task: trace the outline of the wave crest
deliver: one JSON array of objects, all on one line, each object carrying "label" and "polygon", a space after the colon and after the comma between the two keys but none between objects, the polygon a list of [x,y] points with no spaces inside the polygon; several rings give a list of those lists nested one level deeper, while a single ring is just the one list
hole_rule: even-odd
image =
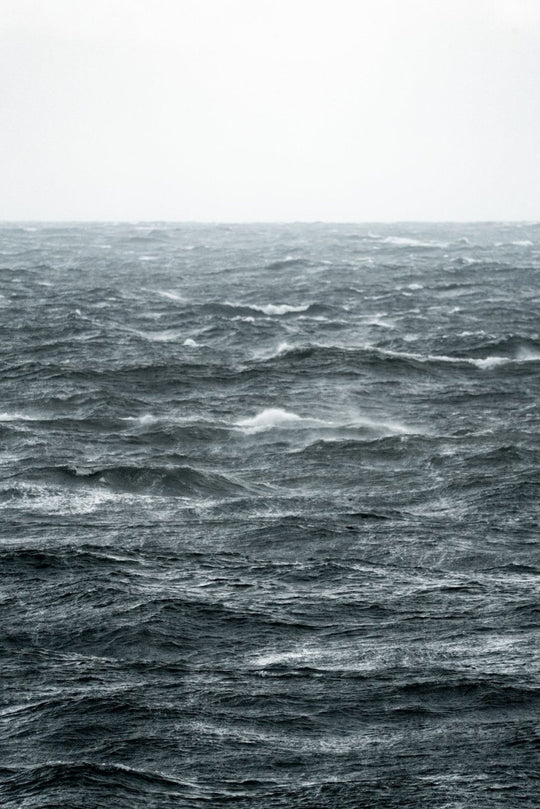
[{"label": "wave crest", "polygon": [[47,482],[68,487],[96,488],[103,491],[171,497],[184,497],[201,496],[214,497],[233,496],[245,492],[245,488],[239,483],[221,474],[199,470],[187,465],[182,466],[150,467],[118,466],[94,471],[79,470],[68,467],[57,467],[35,470],[41,482]]},{"label": "wave crest", "polygon": [[247,309],[254,311],[260,312],[267,315],[276,315],[278,316],[290,313],[305,312],[310,308],[311,304],[302,304],[297,306],[288,304],[266,304],[262,305],[252,304],[245,304],[230,302],[226,301],[224,305],[229,307]]}]

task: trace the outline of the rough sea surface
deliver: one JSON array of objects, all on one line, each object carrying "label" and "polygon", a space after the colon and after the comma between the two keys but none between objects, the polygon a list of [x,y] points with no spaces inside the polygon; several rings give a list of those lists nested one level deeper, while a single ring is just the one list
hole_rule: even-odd
[{"label": "rough sea surface", "polygon": [[0,226],[1,641],[2,683],[0,786],[2,809],[160,809],[168,807],[475,809],[539,807],[539,696],[540,224],[431,225],[184,225],[138,224]]}]

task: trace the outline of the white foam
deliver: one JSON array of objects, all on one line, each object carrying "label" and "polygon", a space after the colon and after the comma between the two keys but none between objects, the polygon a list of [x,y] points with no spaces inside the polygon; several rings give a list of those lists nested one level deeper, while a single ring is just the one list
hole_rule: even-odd
[{"label": "white foam", "polygon": [[342,320],[336,319],[332,320],[326,317],[321,315],[315,316],[304,315],[300,315],[298,320],[305,320],[319,322],[325,322],[337,324],[347,324],[347,320]]},{"label": "white foam", "polygon": [[423,241],[412,238],[391,236],[382,239],[382,243],[396,246],[415,247],[443,248],[448,247],[447,243],[432,241]]},{"label": "white foam", "polygon": [[267,315],[281,315],[296,312],[303,312],[309,309],[310,304],[295,306],[287,304],[271,304],[259,305],[253,304],[237,303],[226,301],[225,305],[237,308],[240,307],[248,308],[255,311],[261,312]]},{"label": "white foam", "polygon": [[292,412],[287,411],[281,408],[267,408],[255,416],[237,421],[235,425],[250,433],[254,433],[269,430],[275,428],[285,429],[302,427],[307,428],[311,427],[332,426],[336,426],[331,422],[326,422],[320,419],[302,417]]},{"label": "white foam", "polygon": [[152,414],[148,413],[140,416],[134,417],[122,417],[121,420],[124,421],[133,422],[138,424],[143,425],[154,423],[158,421],[158,418]]},{"label": "white foam", "polygon": [[419,432],[393,420],[379,420],[359,415],[354,415],[349,418],[337,421],[308,417],[303,417],[293,412],[287,411],[281,408],[267,408],[255,416],[237,421],[234,425],[249,433],[256,433],[273,429],[327,429],[334,430],[338,429],[349,430],[367,429],[375,433],[391,435],[401,435]]},{"label": "white foam", "polygon": [[366,320],[366,325],[371,326],[375,326],[390,329],[394,329],[395,327],[393,324],[386,320],[382,319],[382,315],[378,314]]},{"label": "white foam", "polygon": [[519,362],[534,362],[540,360],[540,353],[532,351],[529,349],[523,348],[518,351],[517,360]]},{"label": "white foam", "polygon": [[25,421],[34,421],[42,419],[39,415],[38,416],[20,413],[14,413],[2,412],[0,415],[0,422],[7,422],[24,420]]},{"label": "white foam", "polygon": [[179,302],[186,302],[187,299],[182,296],[174,291],[164,290],[154,290],[157,294],[168,299]]},{"label": "white foam", "polygon": [[285,341],[283,341],[278,345],[275,356],[278,356],[292,350],[293,346]]},{"label": "white foam", "polygon": [[[96,489],[82,493],[66,492],[60,492],[48,489],[32,484],[25,484],[20,487],[22,493],[25,510],[47,514],[66,515],[92,513],[118,496],[103,489]],[[6,500],[0,507],[4,509],[10,507],[10,501]]]},{"label": "white foam", "polygon": [[129,330],[152,342],[172,342],[179,339],[182,335],[182,332],[177,330],[166,330],[154,332]]},{"label": "white foam", "polygon": [[155,261],[157,260],[157,256],[147,255],[139,255],[138,260],[142,262]]},{"label": "white foam", "polygon": [[423,355],[418,353],[408,352],[401,352],[381,349],[377,349],[380,354],[391,357],[407,359],[411,359],[422,363],[431,362],[442,362],[457,365],[472,365],[481,369],[488,369],[499,365],[516,361],[511,358],[498,356],[492,356],[484,358],[456,357],[452,357],[444,355]]},{"label": "white foam", "polygon": [[491,356],[484,358],[470,358],[468,361],[472,364],[481,369],[488,369],[505,364],[511,362],[511,359],[506,357],[496,356]]},{"label": "white foam", "polygon": [[186,340],[185,338],[183,345],[185,346],[192,347],[196,347],[199,345],[195,340],[191,338],[187,338]]},{"label": "white foam", "polygon": [[294,306],[286,304],[277,305],[271,304],[260,306],[250,306],[254,309],[268,315],[280,315],[297,312],[304,312],[309,308],[309,304],[306,305]]},{"label": "white foam", "polygon": [[410,434],[419,431],[413,430],[398,422],[391,420],[382,420],[382,421],[362,416],[348,423],[343,424],[344,427],[361,428],[367,428],[376,431],[398,435]]}]

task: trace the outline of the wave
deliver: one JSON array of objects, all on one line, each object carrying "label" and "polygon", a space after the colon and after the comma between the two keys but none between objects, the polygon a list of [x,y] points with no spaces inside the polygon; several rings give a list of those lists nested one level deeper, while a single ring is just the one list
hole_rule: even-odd
[{"label": "wave", "polygon": [[404,425],[393,421],[378,420],[363,416],[357,416],[339,421],[300,416],[293,412],[287,411],[281,408],[266,408],[255,416],[242,419],[234,424],[249,434],[275,429],[301,429],[360,430],[404,435],[412,431]]},{"label": "wave", "polygon": [[380,239],[381,244],[386,244],[398,247],[410,247],[436,249],[446,248],[449,246],[447,242],[427,241],[407,237],[391,236]]},{"label": "wave", "polygon": [[[118,763],[97,763],[78,759],[77,761],[51,761],[23,767],[5,767],[5,789],[6,799],[15,798],[19,806],[21,798],[25,805],[34,805],[35,796],[40,795],[40,805],[54,806],[67,805],[65,801],[75,788],[95,797],[103,790],[103,796],[110,795],[112,789],[122,806],[133,805],[134,795],[144,798],[153,806],[155,798],[168,801],[191,799],[204,793],[197,785],[157,771],[137,769]],[[47,802],[53,796],[54,803]]]},{"label": "wave", "polygon": [[431,442],[432,436],[420,427],[413,428],[392,420],[380,421],[360,419],[347,425],[340,425],[338,434],[331,437],[320,437],[298,449],[291,450],[291,454],[303,456],[317,462],[322,461],[326,463],[346,460],[357,461],[361,453],[365,462],[386,460],[391,463],[399,462],[407,459],[423,450],[425,442]]},{"label": "wave", "polygon": [[384,349],[368,344],[361,346],[348,346],[333,344],[310,343],[306,345],[292,345],[282,344],[281,350],[257,361],[263,363],[282,362],[286,361],[301,362],[320,369],[326,365],[331,366],[336,373],[340,366],[357,366],[361,363],[380,364],[382,369],[384,361],[404,362],[407,366],[416,365],[422,366],[440,362],[464,366],[471,364],[481,368],[507,361],[507,357],[477,359],[453,357],[442,355],[425,355],[420,353],[399,351],[390,349]]},{"label": "wave", "polygon": [[236,426],[241,428],[248,432],[259,432],[276,428],[284,429],[293,428],[301,426],[307,427],[312,426],[323,426],[329,424],[319,419],[305,418],[281,408],[267,408],[255,416],[242,419],[236,422]]},{"label": "wave", "polygon": [[43,418],[38,415],[34,415],[17,412],[0,412],[0,422],[25,421],[39,421]]},{"label": "wave", "polygon": [[67,466],[49,467],[34,470],[33,477],[41,483],[55,484],[71,488],[92,488],[103,491],[171,497],[190,497],[195,496],[218,497],[236,496],[247,491],[243,485],[217,472],[200,471],[188,465],[180,466],[152,467],[118,466],[91,471],[73,469]]},{"label": "wave", "polygon": [[188,301],[187,299],[178,293],[172,290],[152,290],[155,294],[173,301],[183,303],[187,303]]},{"label": "wave", "polygon": [[283,340],[277,347],[274,351],[268,354],[264,354],[256,355],[254,359],[270,360],[280,356],[294,350],[294,346],[289,343]]},{"label": "wave", "polygon": [[285,357],[292,359],[314,359],[330,361],[339,357],[345,360],[349,359],[368,360],[384,359],[411,362],[424,365],[441,363],[459,366],[473,366],[482,370],[488,370],[504,365],[530,363],[540,361],[540,351],[531,349],[524,346],[517,350],[513,356],[503,355],[492,355],[475,357],[469,356],[453,356],[438,354],[424,354],[417,352],[408,352],[382,348],[368,344],[363,346],[348,346],[317,344],[312,344],[305,346],[285,346],[280,351],[267,358],[268,361]]},{"label": "wave", "polygon": [[287,269],[293,267],[301,267],[306,266],[310,263],[306,259],[300,258],[296,258],[292,256],[287,256],[283,259],[274,261],[266,265],[265,269],[270,270],[276,270]]},{"label": "wave", "polygon": [[244,304],[225,301],[223,305],[237,309],[246,309],[262,313],[266,315],[278,315],[278,316],[290,313],[305,312],[310,308],[311,304],[302,304],[297,306],[286,304],[267,304],[263,305],[249,304]]},{"label": "wave", "polygon": [[[143,331],[128,329],[125,331],[129,331],[151,342],[165,343],[178,341],[183,336],[184,332],[173,329],[158,331]],[[189,344],[184,341],[184,345]]]}]

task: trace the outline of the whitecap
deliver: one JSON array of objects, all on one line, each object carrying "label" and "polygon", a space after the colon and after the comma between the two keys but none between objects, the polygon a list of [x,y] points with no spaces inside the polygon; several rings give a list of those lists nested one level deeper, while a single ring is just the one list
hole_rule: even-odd
[{"label": "whitecap", "polygon": [[293,350],[294,350],[294,346],[287,342],[285,341],[279,343],[276,349],[272,352],[268,354],[259,355],[256,359],[270,360],[276,358]]},{"label": "whitecap", "polygon": [[293,346],[285,341],[282,341],[278,346],[276,352],[276,356],[278,356],[289,351],[293,349]]},{"label": "whitecap", "polygon": [[242,419],[236,422],[235,425],[251,433],[269,430],[275,428],[280,428],[285,429],[302,425],[307,426],[313,425],[318,426],[323,425],[326,423],[318,419],[305,418],[281,408],[267,408],[255,416]]},{"label": "whitecap", "polygon": [[322,322],[346,323],[348,322],[344,320],[336,320],[332,321],[327,317],[320,315],[299,315],[298,320],[302,320]]},{"label": "whitecap", "polygon": [[144,338],[149,340],[152,342],[172,342],[176,340],[181,336],[181,332],[174,330],[162,330],[164,331],[150,332],[142,332],[144,331],[136,332]]},{"label": "whitecap", "polygon": [[242,307],[261,312],[267,315],[280,315],[297,312],[303,312],[310,308],[310,304],[295,306],[287,304],[271,304],[259,305],[253,304],[237,303],[226,301],[224,305],[237,308]]},{"label": "whitecap", "polygon": [[121,420],[124,421],[133,422],[141,425],[145,425],[154,423],[158,421],[158,418],[152,414],[147,413],[136,417],[121,417]]},{"label": "whitecap", "polygon": [[522,362],[532,362],[540,360],[540,353],[531,350],[526,348],[521,348],[518,352],[517,357],[517,361]]},{"label": "whitecap", "polygon": [[41,420],[41,416],[37,415],[33,415],[20,413],[17,412],[13,413],[5,412],[0,412],[0,422],[22,421],[37,421]]},{"label": "whitecap", "polygon": [[239,420],[234,424],[248,433],[255,433],[275,429],[319,429],[368,430],[372,432],[393,435],[401,435],[419,432],[393,420],[379,420],[360,415],[355,415],[339,421],[325,420],[312,417],[303,417],[293,412],[287,411],[281,408],[267,408],[255,416]]},{"label": "whitecap", "polygon": [[397,359],[411,359],[422,363],[435,362],[440,362],[458,365],[472,365],[481,369],[487,369],[515,361],[512,358],[500,356],[491,356],[483,358],[459,357],[452,357],[444,355],[423,355],[418,353],[408,352],[401,352],[381,349],[377,349],[378,353],[384,356],[393,357]]},{"label": "whitecap", "polygon": [[189,347],[196,347],[199,345],[195,340],[191,338],[187,338],[186,340],[185,338],[183,345]]},{"label": "whitecap", "polygon": [[378,314],[366,320],[366,326],[373,326],[390,329],[394,329],[396,327],[392,323],[388,321],[383,319],[383,314]]},{"label": "whitecap", "polygon": [[432,241],[424,241],[412,238],[393,236],[389,236],[381,240],[383,244],[388,244],[396,246],[411,247],[442,248],[448,247],[447,243]]},{"label": "whitecap", "polygon": [[165,290],[154,290],[157,294],[168,299],[182,303],[186,302],[186,298],[177,293],[173,291]]},{"label": "whitecap", "polygon": [[492,356],[484,358],[470,358],[468,361],[472,364],[481,369],[488,369],[502,365],[512,361],[509,358],[500,356]]},{"label": "whitecap", "polygon": [[303,312],[309,309],[309,304],[306,305],[294,306],[286,304],[277,305],[271,304],[259,306],[251,306],[249,307],[268,315],[280,315],[297,312]]},{"label": "whitecap", "polygon": [[252,316],[236,316],[232,318],[232,321],[240,321],[248,323],[254,323],[256,319]]},{"label": "whitecap", "polygon": [[377,432],[381,431],[393,435],[402,435],[414,433],[418,433],[418,430],[414,430],[398,422],[391,420],[378,420],[363,416],[359,416],[351,421],[340,425],[347,428],[366,428]]},{"label": "whitecap", "polygon": [[[25,510],[44,514],[71,515],[91,513],[114,500],[118,496],[103,489],[96,489],[90,492],[79,493],[55,491],[38,485],[25,483],[19,486],[21,492]],[[2,508],[10,508],[10,500],[0,506]]]}]

